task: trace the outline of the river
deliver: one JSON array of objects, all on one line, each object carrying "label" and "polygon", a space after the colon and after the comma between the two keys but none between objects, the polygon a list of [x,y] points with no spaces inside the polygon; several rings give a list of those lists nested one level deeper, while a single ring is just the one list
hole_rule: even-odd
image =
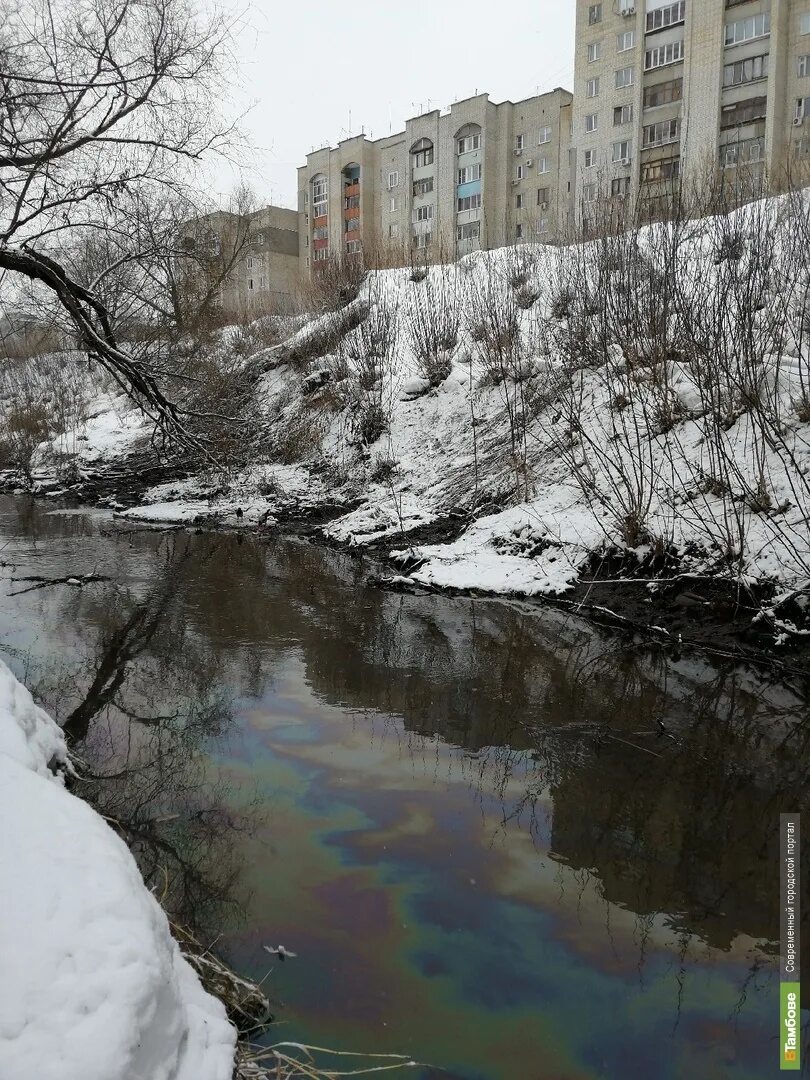
[{"label": "river", "polygon": [[[779,810],[802,810],[808,788],[808,716],[799,694],[749,671],[712,667],[695,656],[659,655],[558,612],[487,600],[394,594],[367,586],[361,562],[300,540],[120,530],[107,513],[61,509],[20,497],[0,500],[0,654],[71,734],[82,778],[76,787],[120,826],[169,911],[245,975],[266,979],[276,1018],[268,1039],[292,1039],[349,1050],[404,1052],[426,1065],[405,1075],[470,1080],[663,1080],[778,1076],[778,891],[776,845]],[[25,579],[90,574],[107,580],[42,587]],[[262,948],[281,944],[298,954],[282,964]]]}]

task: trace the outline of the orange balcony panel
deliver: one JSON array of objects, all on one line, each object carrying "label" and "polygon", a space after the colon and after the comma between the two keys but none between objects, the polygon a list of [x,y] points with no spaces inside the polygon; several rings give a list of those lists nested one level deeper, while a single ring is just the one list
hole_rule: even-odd
[{"label": "orange balcony panel", "polygon": [[313,241],[313,250],[323,250],[328,248],[329,242],[328,237],[323,239]]},{"label": "orange balcony panel", "polygon": [[328,214],[324,214],[313,218],[313,227],[317,228],[322,227],[326,227],[328,223]]},{"label": "orange balcony panel", "polygon": [[348,198],[360,194],[360,186],[359,181],[344,187],[343,192],[344,197]]},{"label": "orange balcony panel", "polygon": [[360,208],[351,208],[344,210],[344,220],[357,219],[360,217]]}]

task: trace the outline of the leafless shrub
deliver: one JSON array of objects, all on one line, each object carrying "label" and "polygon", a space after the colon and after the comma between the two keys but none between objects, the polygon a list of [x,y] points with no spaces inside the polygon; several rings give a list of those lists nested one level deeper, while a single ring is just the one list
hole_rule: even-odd
[{"label": "leafless shrub", "polygon": [[304,287],[302,301],[305,308],[315,312],[337,312],[357,299],[368,272],[366,261],[362,253],[348,255],[334,256],[313,264],[313,272],[309,281]]},{"label": "leafless shrub", "polygon": [[377,441],[388,428],[388,416],[380,403],[375,401],[366,401],[361,407],[356,419],[355,430],[358,441],[364,445],[371,445]]},{"label": "leafless shrub", "polygon": [[386,484],[393,480],[399,470],[399,462],[394,458],[386,454],[380,454],[375,458],[369,475],[372,482]]},{"label": "leafless shrub", "polygon": [[458,343],[462,297],[457,278],[450,269],[442,265],[425,277],[418,288],[411,296],[406,310],[405,327],[411,348],[416,359],[417,373],[434,387],[440,385],[449,375],[452,369],[452,362]]}]

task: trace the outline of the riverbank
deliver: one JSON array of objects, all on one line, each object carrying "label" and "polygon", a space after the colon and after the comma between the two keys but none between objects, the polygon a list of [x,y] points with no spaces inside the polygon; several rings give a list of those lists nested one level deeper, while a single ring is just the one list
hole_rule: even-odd
[{"label": "riverbank", "polygon": [[[191,464],[163,469],[159,461],[144,462],[138,451],[108,468],[101,461],[67,488],[53,478],[41,478],[32,486],[38,497],[109,509],[114,513],[113,528],[136,529],[249,532],[262,537],[297,536],[347,552],[365,564],[365,577],[370,583],[388,590],[500,599],[568,611],[628,637],[628,643],[650,647],[675,659],[692,649],[723,661],[751,663],[788,680],[810,676],[810,610],[805,600],[806,590],[781,591],[776,583],[734,579],[719,573],[697,573],[682,569],[678,559],[639,558],[638,552],[596,551],[564,590],[509,588],[508,564],[494,590],[485,578],[478,582],[466,569],[461,584],[437,581],[419,573],[426,565],[423,549],[448,553],[476,524],[460,509],[409,529],[384,531],[369,538],[344,534],[344,519],[365,505],[363,500],[331,502],[330,493],[299,469],[267,467],[259,481],[230,483],[212,475],[190,476]],[[21,491],[18,477],[0,474],[0,491]],[[268,494],[258,495],[257,487],[272,489]],[[530,553],[513,557],[530,562]]]},{"label": "riverbank", "polygon": [[[385,587],[528,599],[566,606],[678,649],[691,644],[736,659],[765,660],[780,669],[806,669],[810,634],[810,375],[801,229],[810,213],[803,194],[756,203],[721,218],[655,225],[593,243],[561,249],[532,245],[471,255],[454,265],[371,272],[341,309],[313,316],[278,346],[249,347],[250,329],[241,335],[241,383],[250,385],[251,416],[211,433],[228,451],[215,468],[181,450],[162,459],[124,401],[101,396],[90,411],[67,466],[52,442],[34,455],[32,492],[90,500],[141,526],[255,529],[263,533],[298,532],[385,563],[375,576]],[[207,348],[234,363],[232,327]],[[4,491],[19,482],[6,474]]]}]

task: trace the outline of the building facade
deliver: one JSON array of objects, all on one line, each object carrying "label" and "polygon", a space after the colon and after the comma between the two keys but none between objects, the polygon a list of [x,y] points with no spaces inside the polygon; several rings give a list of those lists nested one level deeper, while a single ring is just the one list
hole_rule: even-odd
[{"label": "building facade", "polygon": [[246,243],[234,268],[221,292],[222,309],[236,313],[265,313],[290,311],[295,305],[300,286],[299,257],[298,215],[295,210],[269,205],[250,215]]},{"label": "building facade", "polygon": [[571,180],[576,210],[587,213],[587,205],[604,197],[657,199],[690,176],[697,184],[708,169],[719,167],[730,183],[743,175],[752,195],[757,195],[766,174],[774,183],[791,168],[810,159],[810,0],[605,0],[601,3],[577,0],[575,83],[571,153]]},{"label": "building facade", "polygon": [[239,317],[269,313],[284,313],[294,308],[300,292],[298,214],[295,210],[269,205],[248,215],[220,210],[189,222],[184,226],[182,244],[186,252],[186,270],[192,274],[201,272],[212,279],[222,279],[216,294],[218,305],[227,317]]},{"label": "building facade", "polygon": [[306,165],[299,169],[299,239],[302,276],[310,275],[323,260],[364,252],[368,260],[400,266],[412,259],[452,259],[481,248],[491,248],[529,238],[550,242],[557,238],[570,209],[569,164],[572,94],[560,89],[518,102],[493,103],[485,93],[453,104],[446,112],[435,110],[408,120],[404,131],[376,141],[358,136],[308,154]]}]

